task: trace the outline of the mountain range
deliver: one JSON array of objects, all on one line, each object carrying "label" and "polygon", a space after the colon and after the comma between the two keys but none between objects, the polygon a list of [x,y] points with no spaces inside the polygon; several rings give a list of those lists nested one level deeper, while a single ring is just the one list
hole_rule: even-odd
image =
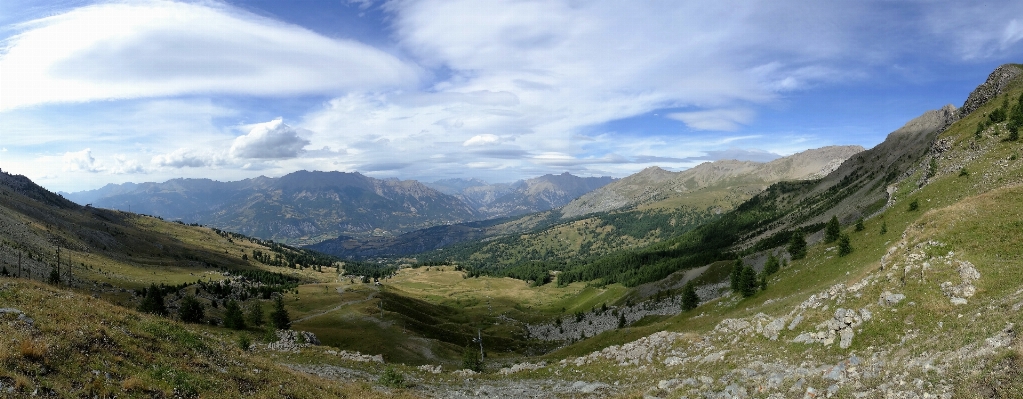
[{"label": "mountain range", "polygon": [[60,194],[80,204],[90,204],[96,207],[125,210],[193,223],[208,225],[256,237],[294,244],[310,244],[341,236],[361,237],[394,235],[429,227],[545,210],[562,205],[584,193],[612,181],[609,177],[585,178],[568,174],[543,176],[506,185],[490,185],[478,180],[468,182],[460,191],[447,189],[458,196],[443,193],[415,180],[377,179],[357,173],[297,171],[278,178],[261,177],[231,182],[222,182],[205,179],[175,179],[160,183],[139,183],[111,184],[96,190]]},{"label": "mountain range", "polygon": [[[310,245],[311,249],[343,257],[401,256],[435,250],[456,244],[467,243],[454,251],[469,253],[486,261],[504,263],[503,259],[495,259],[492,252],[499,252],[518,259],[566,259],[591,250],[601,253],[614,249],[639,245],[675,235],[730,209],[768,187],[772,183],[783,180],[818,179],[834,170],[840,163],[864,149],[858,146],[834,146],[809,150],[765,163],[730,160],[707,162],[682,172],[672,172],[653,167],[592,190],[554,210],[500,220],[439,226],[390,237],[356,237],[344,236]],[[554,182],[568,180],[568,175],[548,176],[531,180],[526,192],[537,192],[552,186]],[[585,235],[575,232],[579,226],[587,226]],[[580,187],[578,193],[589,187]]]}]

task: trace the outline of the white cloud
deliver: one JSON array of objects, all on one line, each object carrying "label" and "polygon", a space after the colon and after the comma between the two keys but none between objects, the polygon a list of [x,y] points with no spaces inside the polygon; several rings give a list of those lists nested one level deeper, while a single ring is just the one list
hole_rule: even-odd
[{"label": "white cloud", "polygon": [[229,151],[230,156],[234,158],[281,159],[293,158],[298,156],[310,141],[298,136],[296,130],[283,123],[283,119],[279,118],[272,121],[253,125],[248,134],[236,138]]},{"label": "white cloud", "polygon": [[81,171],[93,173],[99,172],[103,169],[97,164],[96,160],[92,155],[92,149],[88,148],[75,152],[66,152],[63,156],[63,170],[66,172],[77,172]]},{"label": "white cloud", "polygon": [[212,166],[221,162],[214,154],[210,153],[198,152],[194,150],[185,148],[180,148],[170,153],[157,155],[153,157],[151,163],[156,166],[161,167],[181,168],[188,167],[203,167]]},{"label": "white cloud", "polygon": [[121,154],[114,157],[114,166],[110,168],[109,172],[113,174],[143,174],[148,173],[146,169],[141,163],[122,154]]},{"label": "white cloud", "polygon": [[745,109],[716,109],[712,110],[672,113],[666,116],[672,119],[678,120],[683,122],[692,129],[700,130],[723,131],[734,131],[739,129],[743,125],[747,123],[753,118],[754,114],[751,110]]},{"label": "white cloud", "polygon": [[[696,130],[736,130],[755,121],[756,107],[778,100],[779,94],[806,89],[822,83],[859,78],[848,70],[847,54],[867,45],[846,34],[858,26],[838,17],[860,11],[856,4],[831,5],[733,2],[699,3],[669,2],[632,2],[626,6],[611,2],[426,0],[389,2],[384,6],[393,16],[392,26],[399,44],[425,66],[444,71],[446,76],[422,92],[395,91],[353,92],[331,100],[325,107],[311,111],[299,125],[317,133],[309,138],[313,147],[348,148],[346,159],[351,168],[393,162],[394,154],[403,154],[402,162],[428,161],[429,154],[446,154],[414,172],[459,171],[469,163],[521,170],[559,165],[598,165],[645,157],[675,158],[700,154],[690,149],[676,147],[670,137],[658,138],[660,145],[639,149],[613,134],[600,141],[591,139],[603,123],[663,109],[691,109],[674,116]],[[566,160],[550,156],[564,153]],[[493,145],[495,151],[480,150]]]},{"label": "white cloud", "polygon": [[990,58],[1002,58],[1019,54],[1018,50],[1011,51],[1023,38],[1023,28],[1019,19],[1023,12],[1023,3],[1016,1],[988,1],[980,3],[968,2],[949,2],[922,8],[923,21],[933,40],[963,59],[972,60]]},{"label": "white cloud", "polygon": [[1000,47],[1003,49],[1008,48],[1023,39],[1023,23],[1016,19],[1012,19],[1005,27],[1000,43]]},{"label": "white cloud", "polygon": [[213,3],[186,3],[153,0],[92,5],[19,25],[21,32],[5,41],[0,59],[0,85],[4,88],[0,111],[34,104],[178,95],[192,93],[220,93],[254,95],[287,95],[307,93],[333,93],[354,89],[406,87],[417,83],[421,71],[390,54],[352,40],[329,38],[300,27],[249,14],[227,6]]},{"label": "white cloud", "polygon": [[491,134],[483,134],[474,136],[462,143],[463,146],[482,146],[490,144],[495,144],[499,143],[500,139],[498,136]]}]

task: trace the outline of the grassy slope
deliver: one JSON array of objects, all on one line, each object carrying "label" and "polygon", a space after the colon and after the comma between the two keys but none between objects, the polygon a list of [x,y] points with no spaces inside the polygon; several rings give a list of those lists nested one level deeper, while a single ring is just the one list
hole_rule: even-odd
[{"label": "grassy slope", "polygon": [[63,397],[95,396],[104,397],[190,397],[198,394],[204,397],[316,398],[323,397],[390,397],[389,393],[375,391],[367,384],[341,384],[298,373],[278,365],[267,356],[244,352],[237,348],[235,333],[212,327],[184,324],[122,308],[91,297],[21,279],[0,278],[0,302],[5,307],[19,309],[35,321],[31,326],[8,314],[0,317],[4,322],[0,324],[0,385],[15,388],[12,394],[23,395],[37,391],[44,396],[51,394]]},{"label": "grassy slope", "polygon": [[[1000,96],[944,132],[939,138],[953,142],[952,150],[938,156],[939,174],[919,189],[918,184],[928,159],[922,160],[917,172],[902,181],[896,194],[897,202],[883,213],[867,221],[863,231],[846,228],[855,249],[849,256],[838,257],[834,245],[812,245],[806,259],[797,261],[771,278],[768,290],[748,299],[725,297],[673,318],[645,326],[607,332],[548,355],[551,360],[584,355],[609,346],[626,343],[660,330],[683,331],[708,337],[721,321],[728,318],[749,318],[760,312],[780,317],[814,294],[840,283],[849,286],[869,276],[874,280],[859,297],[844,302],[841,307],[855,308],[874,305],[882,291],[902,292],[909,298],[889,314],[882,313],[872,322],[865,324],[849,349],[788,343],[800,331],[783,331],[778,342],[757,338],[742,341],[732,350],[797,361],[801,358],[838,359],[851,353],[877,352],[883,348],[900,361],[922,353],[949,353],[957,349],[980,343],[1002,330],[1009,323],[1021,323],[1015,311],[1023,300],[1023,256],[1018,249],[1023,247],[1023,218],[1019,204],[1023,204],[1023,146],[1017,142],[1006,142],[992,133],[1003,127],[989,128],[978,141],[973,136],[977,123],[1002,102]],[[1006,374],[1005,364],[1017,364],[1023,353],[1019,347],[1009,347],[967,362],[956,369],[960,384],[957,395],[973,396],[994,382],[1004,383],[1003,392],[1023,393],[1023,380]],[[981,274],[976,294],[967,305],[955,306],[940,292],[940,282],[956,281],[957,271],[943,263],[945,258],[971,262]],[[903,266],[914,263],[906,255],[915,248],[935,265],[921,276],[919,263],[907,274]],[[804,325],[814,325],[830,317],[828,310],[807,310]],[[648,377],[652,380],[686,374],[686,369],[666,367]],[[724,373],[743,364],[727,362],[716,369],[689,370],[690,375],[697,372]],[[582,367],[581,371],[614,378],[603,365]],[[889,269],[881,270],[881,259],[889,249],[901,245],[889,263]],[[1007,95],[1017,98],[1023,90],[1016,84]],[[916,199],[921,208],[910,212],[907,205]],[[924,380],[936,383],[941,377],[924,375]],[[881,223],[887,224],[888,234],[880,234]],[[958,173],[963,167],[972,173],[964,177]],[[940,244],[918,246],[931,240]]]}]

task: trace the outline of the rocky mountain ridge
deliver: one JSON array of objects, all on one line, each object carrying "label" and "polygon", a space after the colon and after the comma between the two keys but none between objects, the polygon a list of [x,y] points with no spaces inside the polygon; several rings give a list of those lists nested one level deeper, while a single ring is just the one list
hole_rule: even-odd
[{"label": "rocky mountain ridge", "polygon": [[692,192],[715,185],[726,184],[730,181],[767,186],[772,183],[783,180],[801,180],[823,178],[845,160],[864,149],[859,146],[831,146],[806,151],[765,163],[746,161],[724,160],[703,163],[681,172],[670,172],[657,167],[651,167],[591,192],[569,203],[561,209],[564,219],[597,212],[602,212],[680,197]]},{"label": "rocky mountain ridge", "polygon": [[548,174],[534,178],[508,183],[489,184],[479,179],[448,179],[426,184],[444,193],[456,196],[472,206],[486,218],[496,218],[544,211],[561,207],[582,195],[618,180],[610,177],[578,177],[565,172],[558,175]]}]

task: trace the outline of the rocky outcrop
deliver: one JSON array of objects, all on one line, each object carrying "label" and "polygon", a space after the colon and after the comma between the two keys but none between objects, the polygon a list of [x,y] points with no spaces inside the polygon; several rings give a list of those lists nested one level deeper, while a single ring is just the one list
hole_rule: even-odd
[{"label": "rocky outcrop", "polygon": [[309,332],[289,330],[276,330],[277,341],[273,342],[267,344],[267,349],[272,350],[286,352],[296,352],[302,348],[321,344],[315,334]]},{"label": "rocky outcrop", "polygon": [[1013,80],[1023,72],[1023,68],[1016,64],[1004,64],[995,69],[988,77],[986,81],[975,89],[968,97],[957,113],[958,119],[967,116],[982,105],[1002,92],[1009,84]]}]

